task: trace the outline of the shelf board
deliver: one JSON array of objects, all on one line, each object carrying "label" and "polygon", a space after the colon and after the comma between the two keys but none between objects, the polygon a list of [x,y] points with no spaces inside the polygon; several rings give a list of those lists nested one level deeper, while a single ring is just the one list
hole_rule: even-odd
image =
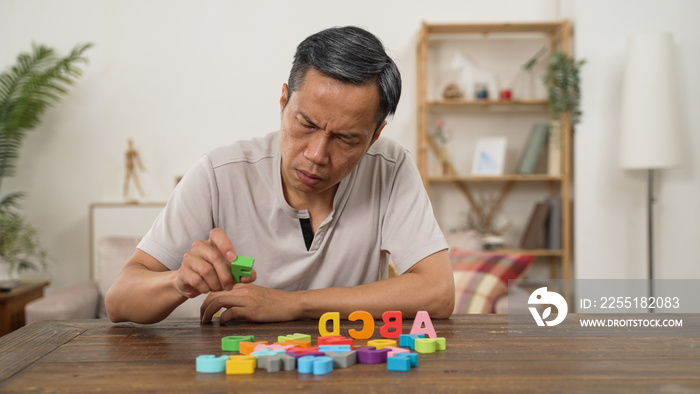
[{"label": "shelf board", "polygon": [[517,100],[476,100],[454,99],[442,99],[440,100],[430,100],[426,102],[429,107],[489,107],[493,106],[514,107],[546,107],[549,102],[545,99]]},{"label": "shelf board", "polygon": [[506,182],[508,181],[529,182],[527,181],[536,182],[562,181],[562,175],[534,174],[506,174],[508,175],[492,176],[429,176],[428,179],[431,182]]},{"label": "shelf board", "polygon": [[553,34],[562,27],[562,22],[536,22],[534,23],[486,23],[464,24],[426,24],[427,34],[439,34],[480,33],[484,34],[495,33],[536,33]]},{"label": "shelf board", "polygon": [[538,249],[505,249],[498,249],[488,250],[487,252],[491,253],[506,254],[531,254],[540,257],[561,257],[563,254],[562,250]]}]

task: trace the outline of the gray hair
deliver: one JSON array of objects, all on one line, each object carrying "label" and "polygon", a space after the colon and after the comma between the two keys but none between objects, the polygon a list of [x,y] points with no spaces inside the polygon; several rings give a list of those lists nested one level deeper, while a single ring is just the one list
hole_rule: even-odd
[{"label": "gray hair", "polygon": [[395,113],[401,93],[401,79],[399,70],[394,62],[385,51],[381,41],[375,36],[366,30],[353,26],[330,28],[311,35],[298,45],[289,77],[287,103],[293,92],[299,90],[309,69],[312,68],[342,82],[358,85],[373,82],[377,82],[380,92],[380,104],[376,115],[377,127],[383,122],[387,116]]}]

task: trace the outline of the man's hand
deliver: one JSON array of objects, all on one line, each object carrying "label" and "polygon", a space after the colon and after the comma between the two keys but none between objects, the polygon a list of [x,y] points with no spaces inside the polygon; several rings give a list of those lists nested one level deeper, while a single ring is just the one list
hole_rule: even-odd
[{"label": "man's hand", "polygon": [[200,312],[202,323],[209,323],[216,312],[223,308],[227,308],[220,316],[220,323],[225,324],[228,320],[240,319],[258,322],[271,322],[290,321],[298,318],[294,309],[296,305],[294,298],[294,293],[280,290],[272,289],[245,283],[236,284],[230,291],[213,292],[208,295],[202,304]]},{"label": "man's hand", "polygon": [[[216,228],[210,232],[208,241],[195,241],[190,251],[184,255],[182,264],[177,273],[174,284],[180,294],[188,298],[193,298],[201,294],[224,291],[233,289],[235,281],[231,272],[231,261],[236,260],[236,252],[231,242],[223,230]],[[247,283],[253,282],[257,276],[254,269],[250,278],[242,278],[240,282]]]}]

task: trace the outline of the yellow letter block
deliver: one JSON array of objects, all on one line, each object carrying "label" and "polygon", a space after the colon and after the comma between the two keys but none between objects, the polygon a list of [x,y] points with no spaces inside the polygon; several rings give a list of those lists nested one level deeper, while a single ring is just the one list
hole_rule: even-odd
[{"label": "yellow letter block", "polygon": [[385,347],[396,347],[398,343],[394,340],[386,339],[378,339],[376,340],[370,340],[367,342],[367,346],[373,346],[378,350],[379,350]]},{"label": "yellow letter block", "polygon": [[245,355],[232,355],[229,360],[226,361],[226,374],[252,374],[255,372],[256,364],[257,364],[255,356]]},{"label": "yellow letter block", "polygon": [[[321,317],[318,324],[320,336],[324,337],[327,336],[336,336],[340,334],[340,316],[339,312],[325,312]],[[332,332],[328,332],[326,327],[328,320],[332,320],[333,330]]]}]

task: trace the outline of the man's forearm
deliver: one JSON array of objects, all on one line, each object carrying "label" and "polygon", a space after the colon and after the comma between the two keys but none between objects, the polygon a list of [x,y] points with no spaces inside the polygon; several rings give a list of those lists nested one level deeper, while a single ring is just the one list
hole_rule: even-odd
[{"label": "man's forearm", "polygon": [[380,317],[384,311],[398,310],[407,316],[413,316],[418,311],[425,310],[434,318],[446,318],[451,315],[454,305],[454,283],[449,264],[445,265],[441,251],[440,255],[429,256],[430,261],[419,262],[416,267],[403,275],[389,279],[358,286],[301,291],[294,295],[298,301],[296,305],[298,318],[317,318],[326,312],[339,312],[342,318],[346,318],[354,311],[361,310],[366,311],[376,317]]},{"label": "man's forearm", "polygon": [[105,304],[107,313],[110,319],[115,322],[128,321],[139,323],[154,323],[162,320],[170,314],[176,307],[184,302],[186,298],[178,293],[173,284],[174,271],[153,271],[133,265],[125,268],[120,274],[105,296]]}]

